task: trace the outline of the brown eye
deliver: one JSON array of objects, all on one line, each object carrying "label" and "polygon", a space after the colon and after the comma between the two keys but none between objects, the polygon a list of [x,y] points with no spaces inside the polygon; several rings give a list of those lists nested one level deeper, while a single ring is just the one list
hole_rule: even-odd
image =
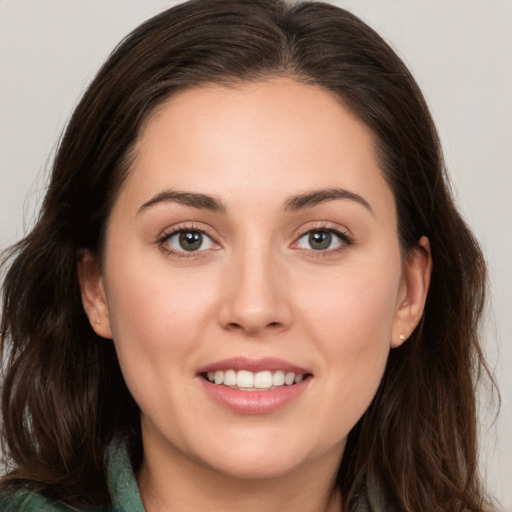
[{"label": "brown eye", "polygon": [[215,248],[215,244],[211,238],[201,231],[192,229],[180,229],[169,235],[161,242],[168,246],[171,251],[176,253],[193,252],[199,252]]},{"label": "brown eye", "polygon": [[343,233],[333,229],[318,229],[314,230],[311,230],[303,234],[298,240],[295,245],[295,247],[311,251],[330,251],[351,244],[349,237]]},{"label": "brown eye", "polygon": [[330,232],[324,231],[315,231],[310,233],[308,237],[308,241],[310,246],[313,250],[324,250],[329,249],[332,241],[332,236]]},{"label": "brown eye", "polygon": [[203,237],[202,233],[195,231],[184,231],[179,233],[179,244],[182,249],[186,251],[195,251],[201,248],[201,246],[203,243]]}]

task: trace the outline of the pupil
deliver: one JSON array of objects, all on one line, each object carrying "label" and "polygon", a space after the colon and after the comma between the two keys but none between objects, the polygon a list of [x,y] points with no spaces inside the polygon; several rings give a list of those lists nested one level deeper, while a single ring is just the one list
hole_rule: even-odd
[{"label": "pupil", "polygon": [[331,242],[332,236],[330,232],[324,231],[319,231],[309,234],[309,240],[310,246],[315,250],[323,250],[329,248]]},{"label": "pupil", "polygon": [[196,250],[200,248],[202,244],[202,234],[199,232],[194,232],[188,231],[190,232],[182,232],[179,237],[179,241],[181,248],[187,251],[192,251]]}]

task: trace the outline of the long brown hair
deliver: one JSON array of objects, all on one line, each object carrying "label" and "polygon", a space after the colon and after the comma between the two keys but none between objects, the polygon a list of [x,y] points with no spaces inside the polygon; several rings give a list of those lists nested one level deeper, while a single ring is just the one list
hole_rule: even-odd
[{"label": "long brown hair", "polygon": [[391,351],[383,381],[370,407],[350,433],[338,476],[345,510],[372,510],[378,500],[386,510],[427,511],[487,511],[487,502],[478,477],[476,437],[475,388],[479,374],[486,369],[477,336],[484,303],[486,271],[480,248],[456,209],[450,193],[438,137],[423,96],[405,65],[377,33],[348,11],[321,2],[287,4],[279,0],[193,0],[167,10],[140,26],[115,49],[84,95],[68,125],[55,158],[51,179],[37,224],[26,237],[6,253],[1,340],[4,356],[2,445],[10,469],[1,484],[5,490],[25,486],[72,505],[101,505],[109,502],[104,461],[105,450],[112,437],[122,431],[140,439],[139,412],[124,383],[112,344],[98,337],[91,328],[82,308],[77,273],[77,253],[85,247],[97,255],[102,251],[105,224],[120,185],[129,171],[134,144],[144,122],[165,99],[179,90],[203,83],[236,83],[274,76],[288,76],[307,84],[316,84],[338,95],[346,106],[374,132],[381,167],[397,202],[399,236],[404,256],[424,234],[430,239],[434,268],[423,320],[407,342]]}]

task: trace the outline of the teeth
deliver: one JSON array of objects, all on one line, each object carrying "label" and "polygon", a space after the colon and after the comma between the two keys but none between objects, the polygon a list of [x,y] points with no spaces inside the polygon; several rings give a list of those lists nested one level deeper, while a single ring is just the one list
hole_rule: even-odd
[{"label": "teeth", "polygon": [[224,385],[229,386],[233,386],[237,385],[237,375],[235,371],[233,370],[229,370],[224,373]]},{"label": "teeth", "polygon": [[237,372],[236,383],[237,387],[246,388],[252,388],[254,383],[254,374],[251,372],[245,370],[241,370]]},{"label": "teeth", "polygon": [[275,372],[274,371],[272,378],[274,387],[275,386],[280,386],[284,385],[285,380],[285,376],[284,371],[280,370],[279,370]]},{"label": "teeth", "polygon": [[232,370],[222,371],[208,372],[207,377],[209,381],[216,384],[240,388],[246,390],[266,390],[287,385],[287,386],[299,383],[304,379],[304,375],[291,372],[285,372],[281,370],[273,371],[263,371],[255,373],[245,370],[236,371]]},{"label": "teeth", "polygon": [[285,379],[284,377],[285,383],[286,385],[290,385],[294,383],[295,379],[295,373],[291,372],[289,372],[285,374]]},{"label": "teeth", "polygon": [[273,382],[272,373],[269,371],[264,371],[257,373],[254,377],[254,387],[260,389],[267,389],[271,387],[272,387]]}]

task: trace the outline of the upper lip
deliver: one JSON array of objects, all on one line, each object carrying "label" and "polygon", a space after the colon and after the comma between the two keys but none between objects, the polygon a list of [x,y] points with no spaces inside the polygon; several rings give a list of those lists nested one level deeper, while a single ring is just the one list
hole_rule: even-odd
[{"label": "upper lip", "polygon": [[198,370],[198,374],[201,374],[214,371],[241,370],[245,370],[253,372],[258,372],[267,370],[272,371],[282,370],[286,372],[293,372],[296,374],[309,374],[311,372],[304,368],[297,365],[281,359],[268,357],[264,358],[233,357],[211,363],[202,367]]}]

